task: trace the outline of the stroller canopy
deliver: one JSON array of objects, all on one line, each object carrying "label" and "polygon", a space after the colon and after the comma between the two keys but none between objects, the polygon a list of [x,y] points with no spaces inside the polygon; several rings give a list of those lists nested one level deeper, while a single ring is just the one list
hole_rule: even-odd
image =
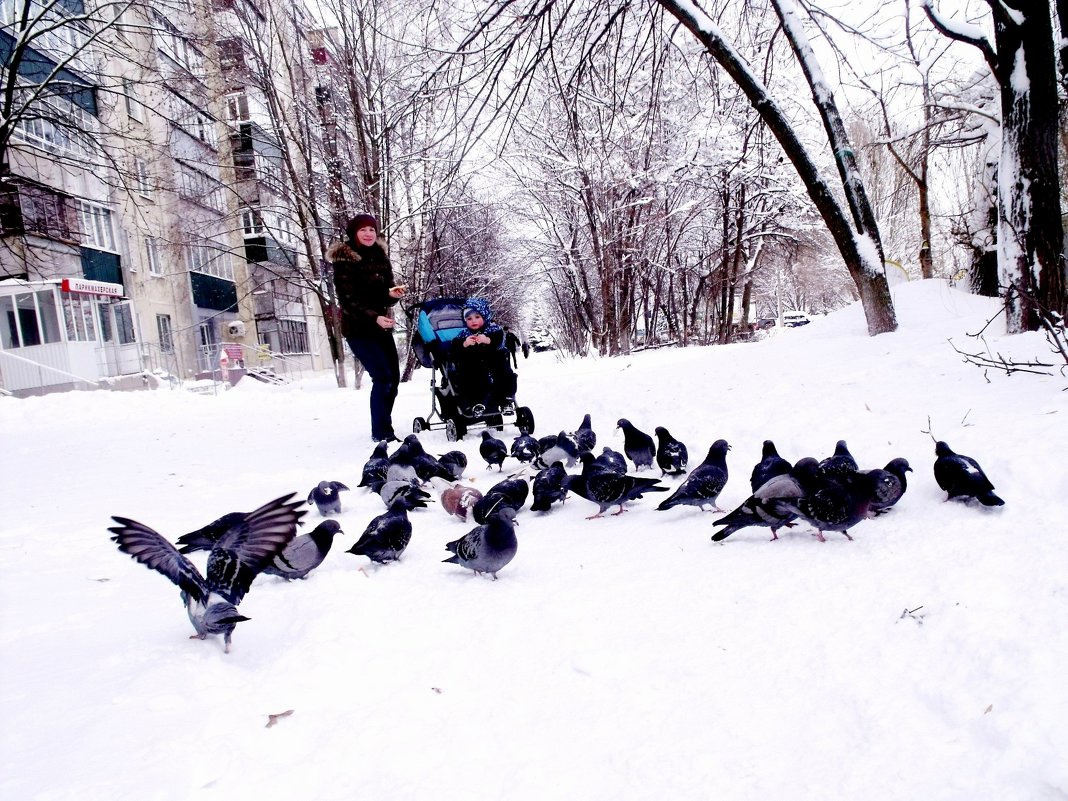
[{"label": "stroller canopy", "polygon": [[419,306],[416,321],[416,331],[418,335],[413,342],[413,349],[424,367],[434,367],[443,352],[443,347],[466,328],[463,316],[464,298],[447,297],[427,300]]}]

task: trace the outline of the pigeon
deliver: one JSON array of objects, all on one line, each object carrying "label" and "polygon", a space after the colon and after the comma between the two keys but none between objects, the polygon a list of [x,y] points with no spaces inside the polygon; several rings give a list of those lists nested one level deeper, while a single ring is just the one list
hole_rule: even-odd
[{"label": "pigeon", "polygon": [[417,436],[413,433],[406,436],[402,444],[407,448],[419,481],[426,482],[433,478],[441,478],[448,481],[455,479],[449,468],[441,464],[439,460],[426,452]]},{"label": "pigeon", "polygon": [[865,471],[875,477],[875,494],[871,507],[872,515],[879,515],[885,513],[900,500],[907,488],[905,472],[912,472],[908,462],[905,458],[894,458],[884,468]]},{"label": "pigeon", "polygon": [[659,479],[622,475],[593,465],[593,457],[589,454],[583,454],[584,465],[590,468],[580,475],[569,475],[565,480],[564,486],[568,490],[598,505],[599,511],[586,519],[600,518],[606,510],[614,505],[619,505],[619,510],[613,514],[619,515],[626,510],[624,503],[642,497],[645,492],[663,492],[669,489],[659,483]]},{"label": "pigeon", "polygon": [[600,454],[593,462],[604,469],[621,474],[627,473],[627,464],[623,455],[605,446]]},{"label": "pigeon", "polygon": [[687,471],[688,453],[685,445],[671,436],[667,429],[663,427],[658,427],[653,430],[658,440],[658,446],[656,452],[656,461],[662,472],[662,476],[666,474],[679,475]]},{"label": "pigeon", "polygon": [[382,441],[375,446],[371,456],[365,464],[363,468],[361,480],[357,487],[367,487],[372,491],[377,492],[382,483],[386,481],[386,473],[389,466],[387,452],[388,442]]},{"label": "pigeon", "polygon": [[442,561],[457,564],[478,574],[489,573],[496,581],[498,571],[511,562],[517,551],[517,541],[515,533],[516,510],[505,505],[494,510],[487,522],[469,531],[464,537],[446,544],[446,548],[455,555]]},{"label": "pigeon", "polygon": [[224,515],[204,527],[180,536],[176,542],[179,552],[185,554],[202,550],[210,551],[231,529],[244,523],[248,515],[244,513],[233,512]]},{"label": "pigeon", "polygon": [[725,458],[730,447],[726,440],[718,439],[711,446],[704,461],[696,467],[674,493],[657,506],[657,510],[664,511],[679,505],[692,505],[704,510],[705,505],[712,504],[712,511],[724,512],[715,504],[728,479],[728,471]]},{"label": "pigeon", "polygon": [[757,490],[775,476],[788,474],[792,466],[790,462],[780,456],[772,440],[763,440],[762,459],[753,469],[750,480],[752,492],[756,493]]},{"label": "pigeon", "polygon": [[407,516],[408,509],[402,499],[398,499],[386,512],[377,516],[371,520],[358,540],[347,552],[368,557],[371,561],[381,564],[397,561],[408,545],[412,534],[412,526]]},{"label": "pigeon", "polygon": [[495,465],[498,466],[499,471],[503,469],[503,462],[508,453],[507,447],[504,442],[494,437],[490,431],[486,430],[481,433],[482,441],[479,446],[479,450],[480,454],[487,464],[487,469]]},{"label": "pigeon", "polygon": [[974,498],[986,506],[1003,506],[1005,501],[994,493],[994,487],[976,460],[968,456],[957,454],[943,441],[938,441],[935,448],[936,458],[934,465],[934,476],[939,487],[947,492],[947,500],[957,498]]},{"label": "pigeon", "polygon": [[656,451],[656,447],[652,437],[636,428],[626,419],[619,419],[616,426],[624,431],[624,453],[634,464],[636,470],[653,465]]},{"label": "pigeon", "polygon": [[[762,485],[745,501],[735,509],[723,517],[713,521],[713,526],[725,526],[722,530],[715,533],[712,537],[712,541],[721,541],[740,529],[753,526],[768,527],[772,530],[772,540],[778,539],[777,532],[779,528],[790,525],[796,517],[796,513],[782,508],[779,501],[795,501],[805,494],[800,482],[790,473],[774,476]],[[799,461],[793,469],[802,474],[806,471],[810,473],[818,467],[815,459],[808,457]]]},{"label": "pigeon", "polygon": [[573,467],[578,460],[579,452],[577,443],[573,436],[562,430],[558,435],[549,435],[539,440],[540,455],[535,461],[536,466],[543,468],[557,461],[561,461],[567,467]]},{"label": "pigeon", "polygon": [[510,455],[523,463],[529,463],[539,456],[540,450],[538,440],[528,434],[521,434],[513,440],[510,449]]},{"label": "pigeon", "polygon": [[595,432],[592,429],[590,414],[585,414],[583,419],[578,429],[574,432],[573,436],[578,447],[579,454],[592,452],[597,440]]},{"label": "pigeon", "polygon": [[468,464],[468,460],[466,454],[458,450],[454,450],[441,455],[437,461],[452,473],[452,480],[461,480],[464,470]]},{"label": "pigeon", "polygon": [[835,479],[822,476],[819,466],[814,471],[809,464],[809,469],[795,472],[795,476],[801,484],[805,494],[800,499],[778,502],[779,509],[791,511],[817,529],[817,537],[821,542],[825,541],[824,531],[840,531],[847,539],[852,540],[848,530],[867,517],[875,492],[875,478],[867,474],[856,472],[842,474]]},{"label": "pigeon", "polygon": [[238,612],[237,608],[257,574],[294,538],[300,520],[308,512],[296,509],[305,502],[292,500],[296,493],[291,493],[274,500],[243,516],[243,520],[230,528],[211,548],[204,577],[192,562],[156,531],[134,520],[116,516],[112,518],[119,525],[108,529],[120,550],[146,566],[161,573],[180,588],[182,600],[196,633],[191,638],[203,639],[210,635],[223,634],[225,652],[229,653],[232,634],[236,624],[250,619]]},{"label": "pigeon", "polygon": [[343,533],[338,522],[332,518],[322,522],[311,532],[297,536],[269,563],[263,568],[262,573],[278,576],[286,580],[303,579],[324,561],[331,548],[335,535]]},{"label": "pigeon", "polygon": [[445,489],[440,496],[441,503],[446,512],[462,520],[466,521],[471,510],[477,502],[483,498],[483,494],[475,488],[460,484],[456,484]]},{"label": "pigeon", "polygon": [[823,478],[828,478],[835,480],[844,475],[857,472],[858,468],[857,463],[849,451],[845,440],[839,440],[836,444],[835,450],[833,455],[819,462],[818,475]]},{"label": "pigeon", "polygon": [[414,454],[406,441],[402,441],[395,451],[388,458],[389,463],[386,472],[386,481],[404,480],[409,481],[420,481],[415,465]]},{"label": "pigeon", "polygon": [[340,498],[338,493],[350,489],[344,484],[337,481],[321,481],[310,492],[307,501],[309,505],[314,504],[321,516],[325,517],[331,514],[341,514]]},{"label": "pigeon", "polygon": [[496,484],[487,491],[482,499],[475,504],[472,510],[475,521],[483,524],[496,508],[503,506],[511,508],[517,512],[522,509],[528,497],[530,490],[526,480],[519,478],[508,478]]},{"label": "pigeon", "polygon": [[379,495],[387,509],[392,507],[395,502],[401,501],[407,510],[411,511],[417,508],[426,508],[430,493],[420,488],[416,479],[408,480],[394,480],[386,481],[380,489]]},{"label": "pigeon", "polygon": [[557,461],[548,467],[541,470],[535,477],[533,481],[533,501],[531,507],[531,511],[548,511],[554,501],[564,502],[567,492],[564,484],[567,474],[561,462]]}]

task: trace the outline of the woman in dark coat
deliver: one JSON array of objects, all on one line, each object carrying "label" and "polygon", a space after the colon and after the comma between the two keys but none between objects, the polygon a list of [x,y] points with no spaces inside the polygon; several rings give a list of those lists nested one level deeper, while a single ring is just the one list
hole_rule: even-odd
[{"label": "woman in dark coat", "polygon": [[405,287],[396,285],[391,265],[379,235],[377,220],[369,214],[358,214],[348,223],[346,230],[347,240],[329,247],[326,256],[333,266],[335,289],[342,317],[342,332],[350,348],[372,379],[370,402],[372,436],[374,440],[397,441],[392,421],[392,410],[397,395],[400,378],[398,353],[393,337],[394,320],[389,310],[404,293]]}]

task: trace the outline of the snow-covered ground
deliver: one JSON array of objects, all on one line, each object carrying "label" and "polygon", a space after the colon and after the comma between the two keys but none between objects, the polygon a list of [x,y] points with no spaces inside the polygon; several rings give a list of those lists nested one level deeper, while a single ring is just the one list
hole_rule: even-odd
[{"label": "snow-covered ground", "polygon": [[[749,495],[748,478],[767,437],[787,459],[827,456],[841,437],[864,468],[904,455],[913,466],[908,493],[892,512],[820,544],[803,523],[770,542],[768,529],[748,529],[712,544],[714,515],[686,506],[658,513],[651,495],[623,515],[586,520],[597,508],[577,496],[546,514],[519,514],[519,554],[495,582],[441,561],[466,527],[435,504],[413,515],[414,539],[402,562],[378,569],[345,552],[383,503],[362,489],[343,493],[343,531],[325,563],[304,582],[257,578],[227,656],[218,638],[195,641],[175,586],[116,550],[106,530],[112,514],[138,519],[173,539],[229,511],[247,511],[288,490],[306,494],[322,478],[356,485],[369,452],[367,390],[338,390],[329,375],[279,389],[245,382],[219,397],[176,391],[70,394],[0,402],[4,520],[0,542],[0,797],[11,801],[199,799],[710,799],[1055,799],[1068,795],[1068,550],[1065,545],[1068,378],[985,373],[961,360],[945,339],[968,348],[997,305],[930,281],[895,287],[900,331],[870,339],[858,306],[754,343],[562,362],[549,352],[520,363],[520,402],[534,409],[538,435],[573,429],[590,412],[599,443],[622,451],[619,416],[648,431],[661,424],[689,445],[693,466],[717,437],[730,441],[730,478],[719,504],[730,509]],[[947,502],[933,480],[933,436],[980,461],[1008,504],[999,510]],[[1037,334],[1006,338],[999,320],[985,332],[994,351],[1054,360]],[[403,386],[395,415],[399,429],[430,410],[428,373]],[[468,480],[484,491],[499,478],[478,460],[476,435],[467,437]],[[421,436],[432,454],[452,447],[437,430]],[[272,727],[267,716],[293,710]]]}]

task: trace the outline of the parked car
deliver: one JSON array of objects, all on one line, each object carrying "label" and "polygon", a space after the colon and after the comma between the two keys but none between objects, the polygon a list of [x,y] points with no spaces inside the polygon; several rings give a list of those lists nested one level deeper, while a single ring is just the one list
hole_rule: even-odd
[{"label": "parked car", "polygon": [[783,313],[783,325],[786,327],[796,327],[805,325],[811,322],[811,320],[806,313],[799,311],[788,311]]}]

